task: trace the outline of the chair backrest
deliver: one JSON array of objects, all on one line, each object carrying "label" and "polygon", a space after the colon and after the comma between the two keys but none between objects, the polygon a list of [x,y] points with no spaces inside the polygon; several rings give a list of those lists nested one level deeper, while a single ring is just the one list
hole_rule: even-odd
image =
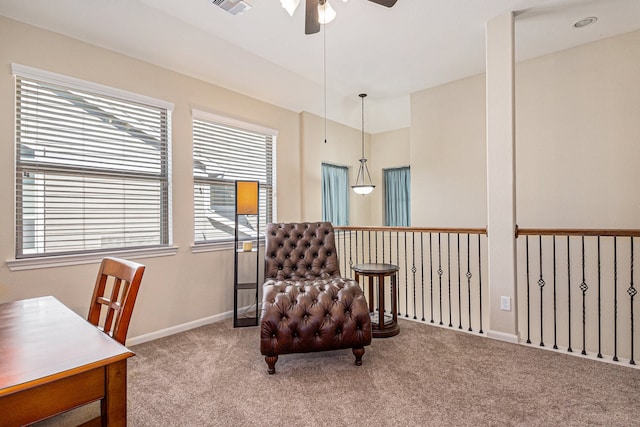
[{"label": "chair backrest", "polygon": [[[124,345],[127,333],[145,266],[131,261],[108,257],[102,260],[96,281],[88,316],[88,321],[102,330],[110,336]],[[104,314],[102,308],[106,309]]]},{"label": "chair backrest", "polygon": [[340,276],[340,272],[336,250],[334,231],[331,222],[268,224],[266,232],[265,273],[265,279],[286,280],[303,280],[326,279],[331,277]]}]

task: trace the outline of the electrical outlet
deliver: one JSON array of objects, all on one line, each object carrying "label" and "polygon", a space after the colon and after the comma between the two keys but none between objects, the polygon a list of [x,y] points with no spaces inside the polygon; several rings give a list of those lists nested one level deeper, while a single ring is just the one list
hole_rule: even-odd
[{"label": "electrical outlet", "polygon": [[507,296],[501,296],[501,302],[500,306],[501,310],[506,311],[511,311],[511,298]]}]

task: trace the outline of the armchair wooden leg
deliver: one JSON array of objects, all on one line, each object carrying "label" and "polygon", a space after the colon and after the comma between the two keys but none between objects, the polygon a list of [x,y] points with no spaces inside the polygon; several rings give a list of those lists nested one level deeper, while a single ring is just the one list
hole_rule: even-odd
[{"label": "armchair wooden leg", "polygon": [[362,356],[364,355],[365,351],[364,347],[359,347],[361,348],[354,348],[352,349],[353,353],[355,356],[355,365],[360,366],[362,365]]},{"label": "armchair wooden leg", "polygon": [[278,359],[277,355],[273,356],[265,356],[265,360],[268,366],[268,372],[270,375],[275,373],[275,365]]}]

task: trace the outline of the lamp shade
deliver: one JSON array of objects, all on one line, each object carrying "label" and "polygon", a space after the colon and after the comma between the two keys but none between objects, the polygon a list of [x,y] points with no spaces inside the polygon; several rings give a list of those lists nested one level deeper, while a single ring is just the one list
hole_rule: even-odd
[{"label": "lamp shade", "polygon": [[257,215],[259,210],[258,202],[259,186],[258,181],[236,181],[236,215]]}]

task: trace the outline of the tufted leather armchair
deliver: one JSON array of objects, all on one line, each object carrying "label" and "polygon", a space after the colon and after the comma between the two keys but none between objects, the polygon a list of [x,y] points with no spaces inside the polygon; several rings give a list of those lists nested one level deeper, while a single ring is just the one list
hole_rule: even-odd
[{"label": "tufted leather armchair", "polygon": [[368,307],[364,294],[356,281],[341,277],[337,258],[333,226],[328,222],[314,223],[268,224],[266,232],[265,272],[261,318],[261,337],[260,348],[267,364],[269,374],[275,373],[275,365],[280,354],[301,353],[352,348],[356,365],[361,365],[365,346],[371,344],[371,324]]}]

